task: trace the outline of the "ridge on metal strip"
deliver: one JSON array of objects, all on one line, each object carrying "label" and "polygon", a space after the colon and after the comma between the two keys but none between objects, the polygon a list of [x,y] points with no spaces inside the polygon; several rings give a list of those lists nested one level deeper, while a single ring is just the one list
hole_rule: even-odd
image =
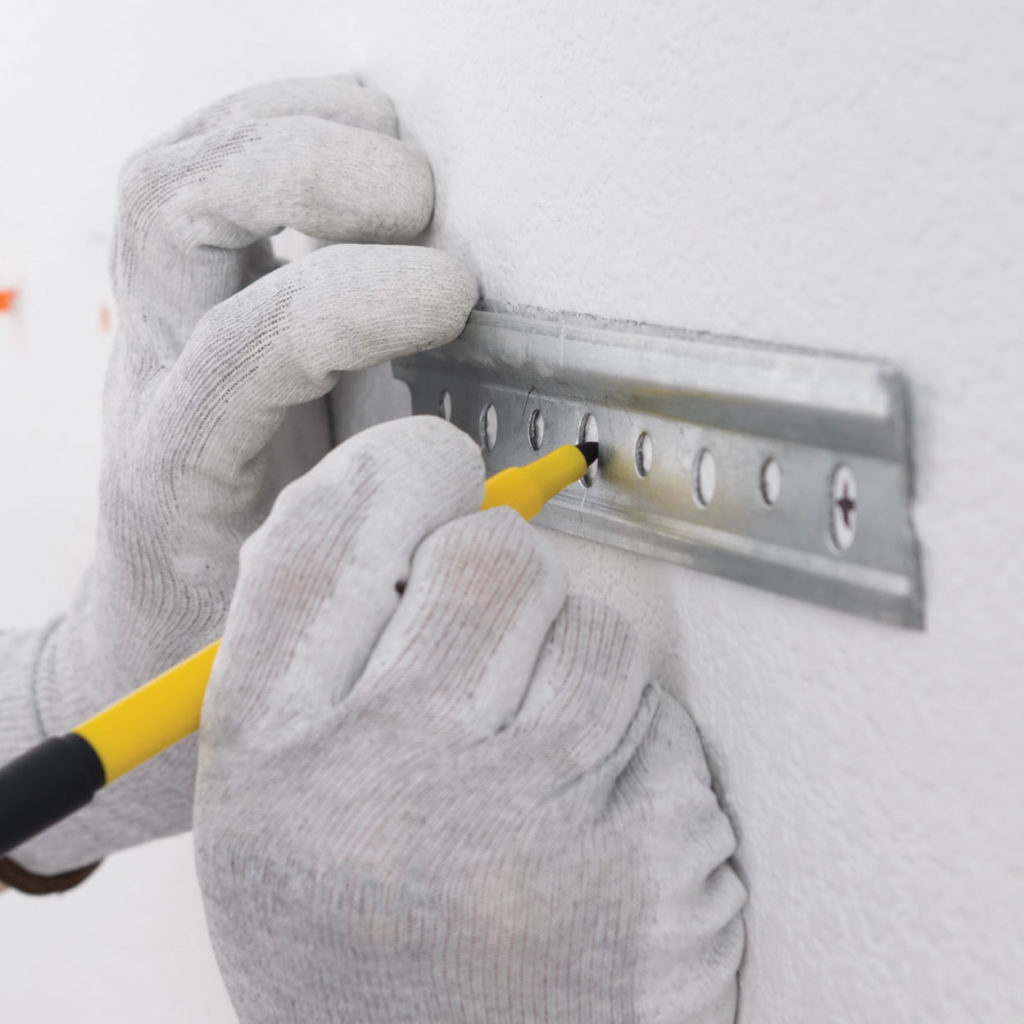
[{"label": "ridge on metal strip", "polygon": [[395,360],[393,374],[410,386],[414,413],[445,415],[481,442],[488,473],[526,462],[560,444],[583,441],[582,431],[596,427],[602,453],[591,486],[575,485],[549,502],[536,521],[543,525],[810,602],[904,627],[923,628],[924,614],[919,551],[911,520],[913,485],[907,394],[903,379],[892,365],[867,359],[668,328],[592,320],[582,316],[490,307],[473,312],[462,335],[448,346]]}]

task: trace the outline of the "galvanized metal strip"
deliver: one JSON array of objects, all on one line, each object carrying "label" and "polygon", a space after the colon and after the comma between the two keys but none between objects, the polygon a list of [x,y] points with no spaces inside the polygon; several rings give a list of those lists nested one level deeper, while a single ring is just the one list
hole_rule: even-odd
[{"label": "galvanized metal strip", "polygon": [[[537,520],[546,526],[800,599],[906,627],[923,627],[923,600],[919,555],[911,518],[913,481],[906,390],[899,372],[890,365],[866,359],[637,324],[599,322],[585,317],[492,307],[473,312],[462,336],[447,347],[396,360],[393,373],[411,387],[414,413],[442,414],[482,442],[488,473],[526,461],[558,444],[578,442],[585,417],[592,416],[602,448],[592,486],[577,485],[550,502]],[[488,417],[496,428],[491,449],[486,446]],[[536,451],[537,429],[542,420],[544,441]],[[652,455],[645,476],[643,452]]]}]

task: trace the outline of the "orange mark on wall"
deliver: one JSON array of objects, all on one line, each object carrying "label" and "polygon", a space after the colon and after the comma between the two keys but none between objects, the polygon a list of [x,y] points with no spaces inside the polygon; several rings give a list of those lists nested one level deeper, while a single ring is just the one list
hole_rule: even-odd
[{"label": "orange mark on wall", "polygon": [[0,288],[0,313],[11,311],[13,307],[18,294],[16,289],[12,288],[4,289]]},{"label": "orange mark on wall", "polygon": [[101,331],[105,333],[111,329],[112,323],[112,316],[110,308],[104,304],[99,310],[99,326]]}]

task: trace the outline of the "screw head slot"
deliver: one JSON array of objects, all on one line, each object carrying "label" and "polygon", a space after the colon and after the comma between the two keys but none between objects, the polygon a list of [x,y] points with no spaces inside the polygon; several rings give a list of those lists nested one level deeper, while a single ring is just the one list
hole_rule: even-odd
[{"label": "screw head slot", "polygon": [[832,543],[838,551],[844,552],[850,549],[853,544],[856,534],[858,509],[856,480],[853,471],[847,465],[839,465],[833,473],[831,483],[830,524],[829,533]]}]

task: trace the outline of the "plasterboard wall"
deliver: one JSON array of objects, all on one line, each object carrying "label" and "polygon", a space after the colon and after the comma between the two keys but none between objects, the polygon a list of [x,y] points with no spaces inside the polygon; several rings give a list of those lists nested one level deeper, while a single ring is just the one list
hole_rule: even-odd
[{"label": "plasterboard wall", "polygon": [[[430,154],[439,186],[433,241],[466,257],[489,298],[880,355],[901,364],[913,386],[919,490],[916,518],[926,561],[928,631],[921,635],[886,629],[647,561],[557,538],[579,587],[604,592],[647,631],[664,677],[684,699],[703,731],[725,804],[740,834],[739,866],[751,889],[741,1022],[1012,1021],[1024,1017],[1021,854],[1024,848],[1020,806],[1023,631],[1019,608],[1024,460],[1022,344],[1024,15],[1015,3],[658,3],[380,3],[170,4],[111,2],[58,12],[17,6],[8,18],[1,83],[8,102],[0,176],[0,222],[18,239],[28,291],[19,329],[5,335],[4,390],[19,393],[0,412],[4,486],[0,556],[15,586],[0,595],[8,623],[58,608],[88,554],[103,340],[93,329],[95,241],[109,229],[117,164],[129,149],[188,109],[240,85],[275,75],[354,70],[394,96],[405,132]],[[44,907],[5,895],[0,988],[16,1019],[63,1019],[86,1001],[104,1021],[231,1019],[207,952],[183,841],[113,859],[91,891]],[[56,992],[45,950],[60,958],[69,993]]]}]

